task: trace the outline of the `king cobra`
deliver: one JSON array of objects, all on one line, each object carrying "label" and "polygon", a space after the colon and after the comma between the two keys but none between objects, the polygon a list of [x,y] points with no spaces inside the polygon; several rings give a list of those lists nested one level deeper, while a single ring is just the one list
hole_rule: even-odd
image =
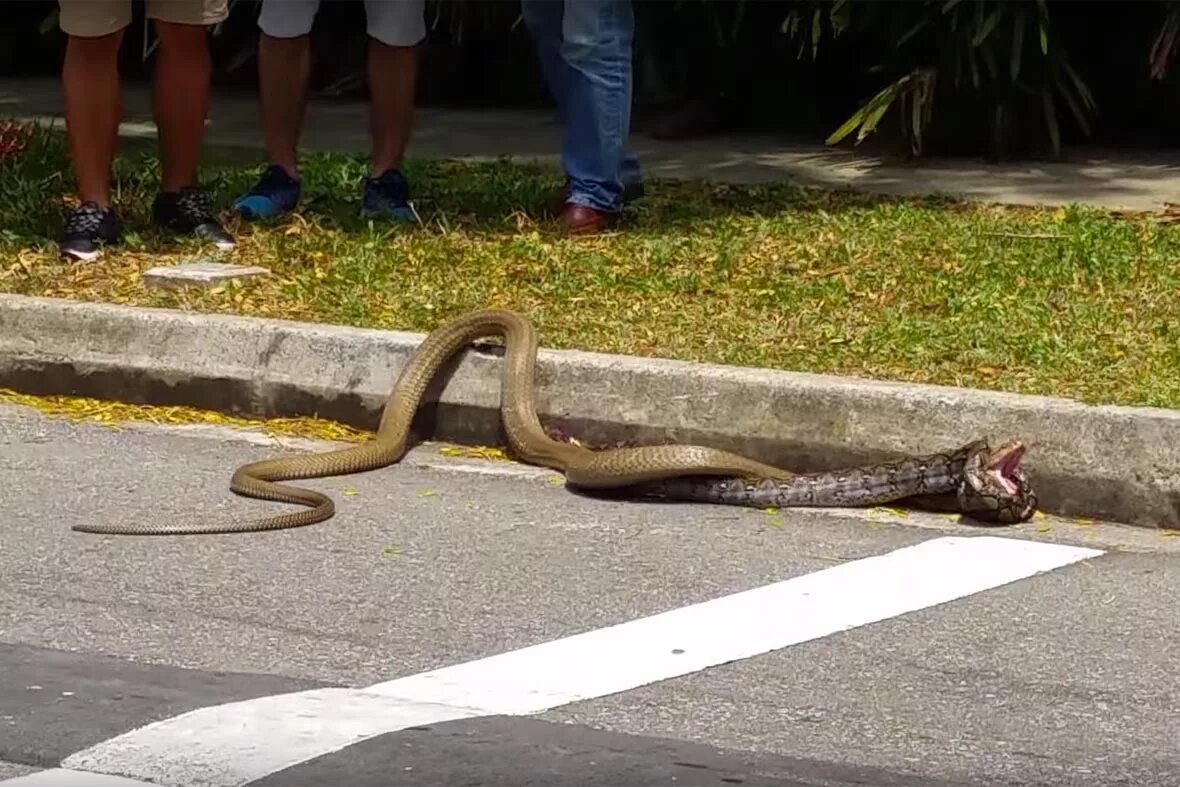
[{"label": "king cobra", "polygon": [[541,424],[534,402],[534,374],[538,343],[534,327],[526,317],[510,310],[490,309],[465,314],[430,333],[403,368],[384,406],[374,440],[362,444],[320,453],[260,460],[236,468],[229,489],[240,496],[304,505],[306,510],[252,520],[99,524],[75,524],[74,531],[113,535],[170,535],[268,531],[309,525],[329,519],[336,513],[333,499],[321,493],[276,482],[367,472],[398,462],[409,449],[411,421],[429,384],[444,363],[477,339],[499,335],[506,345],[501,388],[502,420],[511,451],[522,461],[563,472],[568,486],[591,493],[629,491],[638,497],[653,497],[725,504],[769,506],[853,506],[952,494],[961,510],[986,521],[1008,523],[1027,520],[1036,508],[1036,496],[1019,464],[1026,449],[1020,441],[1008,441],[993,450],[981,439],[954,451],[825,473],[799,474],[720,449],[696,445],[654,445],[597,450],[550,438]]}]

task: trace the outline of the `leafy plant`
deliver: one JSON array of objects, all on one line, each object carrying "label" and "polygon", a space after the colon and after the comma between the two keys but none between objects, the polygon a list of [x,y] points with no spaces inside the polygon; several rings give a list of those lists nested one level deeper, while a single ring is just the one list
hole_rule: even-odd
[{"label": "leafy plant", "polygon": [[856,131],[857,145],[875,131],[892,108],[897,107],[901,130],[915,156],[923,152],[925,134],[933,119],[935,100],[949,92],[970,95],[990,130],[994,149],[1002,146],[1012,113],[1033,105],[1038,108],[1054,156],[1062,154],[1059,110],[1063,105],[1084,133],[1089,134],[1097,108],[1090,90],[1070,61],[1065,46],[1055,30],[1047,0],[922,0],[918,2],[860,2],[837,0],[831,3],[809,3],[810,25],[804,25],[801,9],[789,14],[783,30],[801,43],[800,52],[816,57],[823,37],[852,33],[889,42],[888,56],[869,71],[890,75],[887,82],[826,140],[835,145]]},{"label": "leafy plant", "polygon": [[1163,19],[1158,32],[1153,42],[1149,57],[1150,72],[1153,79],[1161,80],[1165,77],[1171,66],[1180,38],[1180,3],[1175,0],[1169,0],[1165,5]]}]

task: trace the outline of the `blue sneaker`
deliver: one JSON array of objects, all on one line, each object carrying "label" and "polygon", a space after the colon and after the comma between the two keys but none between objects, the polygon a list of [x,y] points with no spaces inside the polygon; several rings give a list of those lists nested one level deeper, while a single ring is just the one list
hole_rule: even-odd
[{"label": "blue sneaker", "polygon": [[246,194],[238,198],[233,204],[234,209],[246,220],[265,219],[272,218],[295,208],[301,197],[301,181],[293,178],[279,165],[270,165],[264,171],[256,185]]},{"label": "blue sneaker", "polygon": [[388,169],[379,176],[367,178],[364,185],[361,213],[361,218],[375,218],[384,217],[399,221],[414,222],[417,216],[409,204],[409,190],[408,181],[398,169]]}]

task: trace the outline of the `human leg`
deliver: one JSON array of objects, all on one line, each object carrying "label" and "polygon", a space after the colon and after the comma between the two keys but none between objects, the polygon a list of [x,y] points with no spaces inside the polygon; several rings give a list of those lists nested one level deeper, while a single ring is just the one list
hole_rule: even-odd
[{"label": "human leg", "polygon": [[211,68],[207,36],[209,27],[228,17],[227,0],[148,0],[147,12],[161,40],[153,81],[153,114],[158,128],[161,157],[161,189],[152,206],[153,221],[176,232],[192,233],[224,249],[232,248],[235,242],[214,216],[211,196],[195,185],[209,101]]},{"label": "human leg", "polygon": [[209,102],[211,68],[205,26],[168,22],[157,19],[154,24],[160,40],[152,87],[152,109],[158,131],[161,165],[161,190],[176,191],[193,183],[196,178]]},{"label": "human leg", "polygon": [[423,0],[401,0],[394,2],[366,1],[371,136],[372,140],[369,177],[365,181],[361,212],[365,216],[386,216],[399,220],[413,220],[414,214],[409,204],[409,187],[401,168],[414,121],[419,45],[426,35]]},{"label": "human leg", "polygon": [[631,95],[631,58],[634,18],[629,0],[522,0],[522,14],[535,40],[541,68],[563,124],[563,167],[567,180],[549,208],[561,212],[567,228],[573,231],[598,230],[627,202],[643,196],[644,188],[638,158],[628,147]]},{"label": "human leg", "polygon": [[622,208],[624,188],[622,176],[625,162],[632,177],[637,176],[638,162],[628,149],[632,94],[632,49],[634,18],[630,0],[579,0],[567,3],[563,19],[561,55],[569,68],[566,104],[567,121],[563,139],[563,164],[570,180],[569,203],[586,207],[601,213],[616,213]]},{"label": "human leg", "polygon": [[110,201],[111,164],[117,148],[119,123],[121,114],[118,54],[124,30],[131,20],[130,0],[59,0],[59,25],[68,38],[61,76],[69,149],[81,205],[66,213],[59,243],[63,255],[85,260],[98,258],[101,244],[118,242],[120,233],[117,213]]},{"label": "human leg", "polygon": [[267,218],[295,209],[301,196],[297,149],[305,112],[311,60],[310,35],[319,6],[319,0],[263,0],[259,18],[259,78],[261,111],[268,165],[253,188],[235,201],[234,208],[246,219]]}]

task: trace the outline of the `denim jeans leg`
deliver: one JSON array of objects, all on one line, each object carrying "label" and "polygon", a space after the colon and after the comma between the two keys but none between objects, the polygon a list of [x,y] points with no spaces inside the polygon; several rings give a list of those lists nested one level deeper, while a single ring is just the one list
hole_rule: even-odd
[{"label": "denim jeans leg", "polygon": [[566,122],[563,143],[563,164],[570,181],[569,202],[588,206],[605,212],[618,212],[623,204],[623,169],[626,160],[633,175],[638,173],[637,160],[629,156],[628,142],[632,99],[632,54],[634,18],[631,0],[566,0],[563,18],[561,53],[569,69],[565,109]]}]

